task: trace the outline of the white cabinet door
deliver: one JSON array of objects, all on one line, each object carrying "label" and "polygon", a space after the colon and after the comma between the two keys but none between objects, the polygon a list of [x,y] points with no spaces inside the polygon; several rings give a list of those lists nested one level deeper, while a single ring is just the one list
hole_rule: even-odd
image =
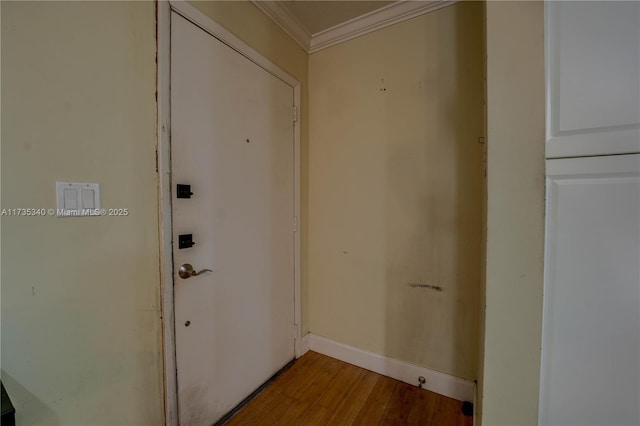
[{"label": "white cabinet door", "polygon": [[547,107],[547,158],[586,156],[640,152],[640,1],[625,2],[597,1],[589,2],[553,1],[546,4]]},{"label": "white cabinet door", "polygon": [[546,268],[541,383],[540,423],[546,425],[640,425],[640,170],[640,154],[602,157],[547,160],[547,219]]}]

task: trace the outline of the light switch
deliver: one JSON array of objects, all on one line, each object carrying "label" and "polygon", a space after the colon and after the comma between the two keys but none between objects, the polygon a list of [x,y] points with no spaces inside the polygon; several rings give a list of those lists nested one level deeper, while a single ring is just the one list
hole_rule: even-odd
[{"label": "light switch", "polygon": [[63,209],[77,210],[79,208],[78,199],[78,190],[71,188],[64,188],[64,204]]},{"label": "light switch", "polygon": [[91,216],[96,215],[96,210],[100,208],[100,185],[95,183],[56,182],[57,206],[57,217]]},{"label": "light switch", "polygon": [[83,208],[91,209],[95,209],[95,191],[92,189],[81,189],[82,199],[82,204]]}]

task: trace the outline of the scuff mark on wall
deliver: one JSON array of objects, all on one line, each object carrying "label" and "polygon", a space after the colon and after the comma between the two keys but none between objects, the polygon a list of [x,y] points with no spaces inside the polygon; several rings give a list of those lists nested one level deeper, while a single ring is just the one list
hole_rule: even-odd
[{"label": "scuff mark on wall", "polygon": [[442,287],[434,285],[428,284],[412,283],[408,283],[408,286],[414,288],[424,288],[434,290],[440,292],[445,291]]}]

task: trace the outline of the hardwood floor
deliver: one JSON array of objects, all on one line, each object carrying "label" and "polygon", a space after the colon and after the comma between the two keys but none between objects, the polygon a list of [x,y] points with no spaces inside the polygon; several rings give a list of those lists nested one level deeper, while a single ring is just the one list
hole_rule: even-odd
[{"label": "hardwood floor", "polygon": [[473,426],[472,417],[463,416],[461,412],[462,402],[424,390],[311,351],[303,356],[254,399],[225,424],[228,425],[301,425],[305,426],[328,425],[412,425]]}]

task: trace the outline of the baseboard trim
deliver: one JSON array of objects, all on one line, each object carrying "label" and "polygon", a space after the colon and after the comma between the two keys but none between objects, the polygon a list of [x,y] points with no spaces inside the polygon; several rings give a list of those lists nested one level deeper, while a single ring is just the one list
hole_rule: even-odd
[{"label": "baseboard trim", "polygon": [[406,383],[418,385],[418,376],[424,376],[426,380],[424,388],[436,393],[453,398],[460,401],[475,401],[475,383],[470,381],[415,365],[382,355],[337,342],[321,336],[310,333],[304,337],[308,338],[310,350],[314,351],[395,379]]},{"label": "baseboard trim", "polygon": [[310,350],[310,334],[307,334],[301,337],[299,345],[297,348],[297,358],[298,358],[304,355],[304,354]]}]

